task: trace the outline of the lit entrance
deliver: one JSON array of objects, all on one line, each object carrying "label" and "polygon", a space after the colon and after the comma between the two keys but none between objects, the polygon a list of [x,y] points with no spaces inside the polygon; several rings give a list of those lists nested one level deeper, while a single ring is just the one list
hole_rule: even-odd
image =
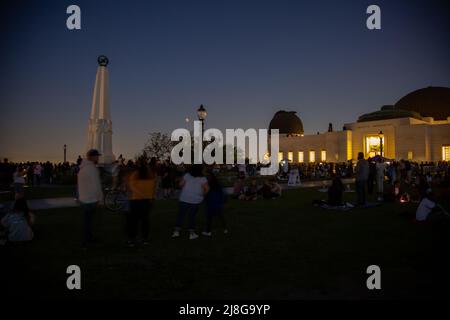
[{"label": "lit entrance", "polygon": [[442,160],[445,161],[450,161],[450,146],[442,146]]},{"label": "lit entrance", "polygon": [[385,145],[384,136],[383,134],[378,134],[380,135],[376,135],[366,136],[365,140],[365,144],[366,156],[371,157],[378,155],[384,156]]}]

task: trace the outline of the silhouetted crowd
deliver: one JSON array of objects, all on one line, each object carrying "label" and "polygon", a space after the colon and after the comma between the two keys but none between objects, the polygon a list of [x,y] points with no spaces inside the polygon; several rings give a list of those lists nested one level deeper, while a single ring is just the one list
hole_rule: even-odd
[{"label": "silhouetted crowd", "polygon": [[[29,186],[39,186],[43,184],[75,184],[82,158],[78,157],[76,163],[28,162],[15,163],[5,159],[0,164],[0,189],[7,189],[13,185],[15,177],[23,177],[25,184]],[[443,180],[450,176],[450,167],[449,162],[414,162],[406,160],[385,162],[385,176],[392,186],[396,181],[405,182],[415,182],[423,177],[429,184],[432,179]],[[279,180],[287,180],[290,171],[298,170],[299,178],[303,181],[311,180],[332,179],[336,176],[343,178],[355,178],[356,163],[350,161],[340,163],[300,163],[296,164],[288,163],[281,163],[278,175]],[[157,173],[161,180],[161,185],[165,197],[170,197],[178,179],[184,174],[186,168],[182,165],[174,165],[168,160],[157,161],[156,167]],[[214,166],[215,172],[221,174],[234,174],[235,180],[243,174],[247,177],[258,176],[261,168],[260,164],[250,164],[247,160],[246,164],[233,166],[227,165]],[[129,171],[135,169],[136,163],[132,160],[126,160],[121,157],[112,166],[112,175],[119,174],[119,180]],[[375,162],[369,158],[368,185],[368,191],[370,194],[375,181],[376,173]]]},{"label": "silhouetted crowd", "polygon": [[15,176],[19,175],[23,178],[26,185],[31,186],[39,186],[42,184],[48,184],[75,183],[75,178],[78,171],[78,167],[77,163],[71,163],[67,162],[63,163],[39,162],[26,162],[16,163],[12,162],[5,158],[0,164],[0,189],[5,189],[11,186],[14,182]]}]

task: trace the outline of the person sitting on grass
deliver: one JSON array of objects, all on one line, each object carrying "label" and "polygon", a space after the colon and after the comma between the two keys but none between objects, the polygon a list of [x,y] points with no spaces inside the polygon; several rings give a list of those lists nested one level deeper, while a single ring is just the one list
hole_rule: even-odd
[{"label": "person sitting on grass", "polygon": [[9,211],[8,208],[4,204],[0,203],[0,246],[5,245],[7,241],[7,237],[5,228],[2,226],[1,221],[3,218]]},{"label": "person sitting on grass", "polygon": [[437,203],[431,189],[428,189],[425,196],[421,201],[416,211],[416,221],[423,222],[433,222],[431,223],[440,222],[450,222],[450,216],[444,208]]},{"label": "person sitting on grass", "polygon": [[396,180],[393,185],[391,184],[388,185],[387,188],[384,189],[384,193],[383,197],[385,202],[394,202],[399,201],[402,194],[401,192],[400,185],[400,181],[398,180]]},{"label": "person sitting on grass", "polygon": [[273,199],[277,198],[281,196],[281,186],[275,181],[266,181],[262,187],[259,192],[260,192],[263,198],[267,200],[269,199]]},{"label": "person sitting on grass", "polygon": [[29,210],[26,200],[23,198],[18,198],[15,202],[12,212],[8,213],[3,217],[1,221],[2,225],[6,228],[7,232],[7,237],[8,241],[12,242],[16,242],[31,241],[34,235],[31,227],[35,221],[34,216]]},{"label": "person sitting on grass", "polygon": [[328,197],[327,201],[323,200],[313,200],[312,204],[315,206],[319,206],[323,208],[332,208],[336,207],[349,208],[354,207],[348,203],[344,203],[343,201],[344,185],[339,175],[335,175],[332,181],[332,183],[328,189]]},{"label": "person sitting on grass", "polygon": [[225,194],[216,175],[212,172],[208,178],[209,190],[205,198],[206,204],[206,226],[205,231],[202,232],[202,235],[210,237],[212,234],[211,230],[212,224],[214,217],[218,217],[221,221],[224,233],[228,233],[228,232],[224,215],[224,206],[226,198]]},{"label": "person sitting on grass", "polygon": [[273,198],[277,198],[281,197],[282,193],[282,189],[280,185],[280,184],[276,183],[278,182],[274,180],[271,183],[271,189],[273,196]]},{"label": "person sitting on grass", "polygon": [[330,187],[328,189],[328,200],[327,204],[331,206],[342,206],[343,204],[343,198],[344,186],[340,177],[339,176],[335,176]]},{"label": "person sitting on grass", "polygon": [[245,190],[245,195],[244,200],[250,201],[254,201],[257,200],[258,194],[258,187],[256,181],[257,180],[252,180],[250,184],[250,186],[248,186],[246,192]]},{"label": "person sitting on grass", "polygon": [[238,179],[234,182],[233,189],[233,193],[232,197],[236,199],[240,199],[240,200],[244,199],[245,195],[245,174],[240,174]]},{"label": "person sitting on grass", "polygon": [[172,192],[172,182],[170,174],[168,170],[168,168],[164,168],[165,171],[163,172],[161,182],[161,187],[163,191],[163,198],[166,199],[170,199]]}]

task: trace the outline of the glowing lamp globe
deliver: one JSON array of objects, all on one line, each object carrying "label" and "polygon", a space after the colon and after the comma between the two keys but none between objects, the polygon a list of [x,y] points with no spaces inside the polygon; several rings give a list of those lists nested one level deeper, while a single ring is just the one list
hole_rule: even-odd
[{"label": "glowing lamp globe", "polygon": [[206,118],[207,114],[207,112],[203,105],[200,105],[199,109],[197,111],[198,117],[200,120],[204,120]]}]

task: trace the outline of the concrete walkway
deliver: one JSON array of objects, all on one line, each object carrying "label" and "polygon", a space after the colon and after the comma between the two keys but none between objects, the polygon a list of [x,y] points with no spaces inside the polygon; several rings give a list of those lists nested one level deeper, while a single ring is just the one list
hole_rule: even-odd
[{"label": "concrete walkway", "polygon": [[[59,208],[66,208],[75,207],[79,206],[79,202],[75,199],[71,197],[60,197],[62,198],[57,198],[37,199],[27,200],[29,208],[32,210],[39,210]],[[285,184],[282,185],[283,190],[290,189],[304,188],[319,187],[326,187],[331,184],[331,180],[326,180],[322,181],[308,181],[304,182],[299,186],[288,186]],[[354,178],[348,179],[342,179],[344,184],[354,183]],[[232,194],[233,190],[232,186],[224,189],[227,194]],[[12,206],[12,202],[5,205],[8,206]]]},{"label": "concrete walkway", "polygon": [[56,208],[62,208],[75,207],[79,206],[79,202],[73,198],[65,197],[61,198],[57,198],[37,199],[29,200],[27,201],[30,209],[33,210],[51,209]]},{"label": "concrete walkway", "polygon": [[[332,181],[330,180],[324,180],[320,181],[308,181],[302,182],[302,183],[299,187],[304,188],[317,187],[330,186]],[[349,184],[354,183],[355,179],[353,178],[343,178],[345,179],[341,179],[344,185],[345,184]],[[287,185],[283,185],[283,189],[296,188],[298,187],[289,187]]]},{"label": "concrete walkway", "polygon": [[[63,197],[59,198],[36,199],[27,200],[28,206],[30,210],[41,210],[45,209],[64,208],[75,207],[79,206],[79,203],[73,198],[66,197]],[[3,205],[7,207],[11,208],[14,202],[10,202]]]}]

